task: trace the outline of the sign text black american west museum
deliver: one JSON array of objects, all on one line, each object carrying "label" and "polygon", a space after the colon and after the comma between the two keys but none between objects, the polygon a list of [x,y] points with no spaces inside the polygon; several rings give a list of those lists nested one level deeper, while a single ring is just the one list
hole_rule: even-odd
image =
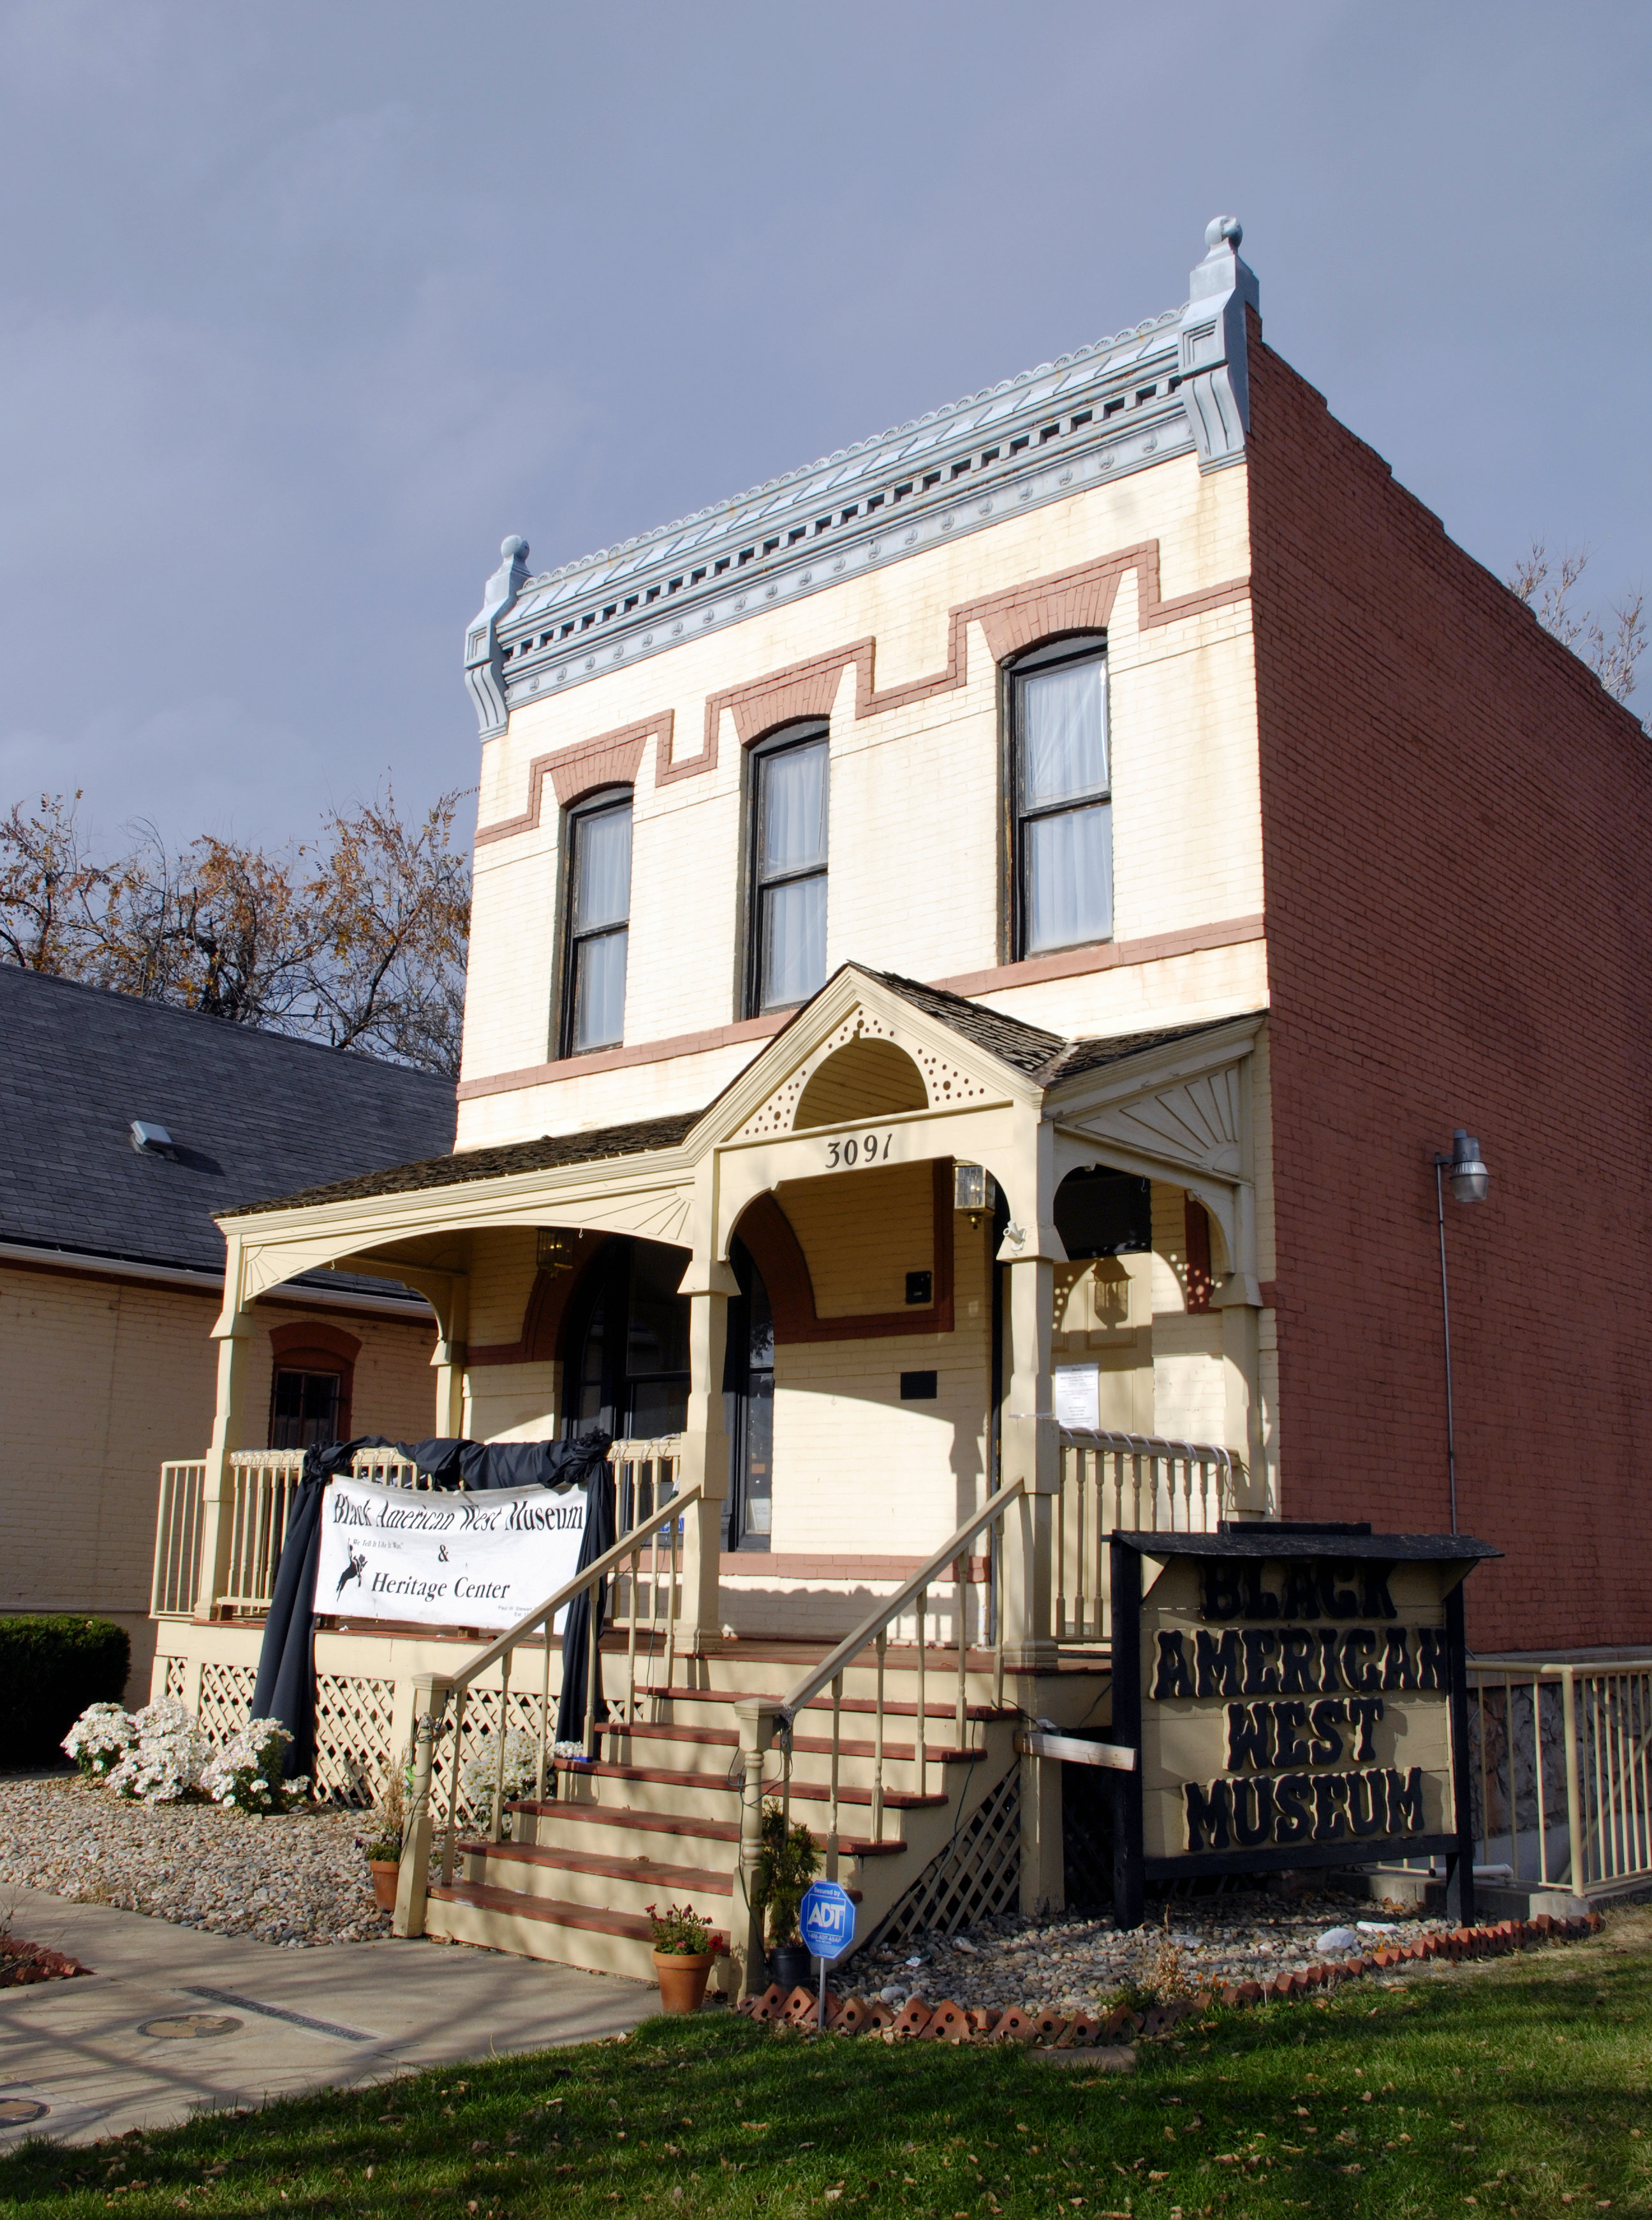
[{"label": "sign text black american west museum", "polygon": [[1121,1926],[1139,1922],[1144,1882],[1200,1874],[1353,1865],[1445,1855],[1449,1909],[1463,1920],[1473,1915],[1465,1750],[1467,1718],[1462,1582],[1476,1562],[1499,1553],[1467,1537],[1373,1535],[1368,1527],[1225,1521],[1214,1535],[1120,1533],[1113,1537],[1113,1741],[1138,1753],[1132,1770],[1116,1775],[1115,1914]]}]

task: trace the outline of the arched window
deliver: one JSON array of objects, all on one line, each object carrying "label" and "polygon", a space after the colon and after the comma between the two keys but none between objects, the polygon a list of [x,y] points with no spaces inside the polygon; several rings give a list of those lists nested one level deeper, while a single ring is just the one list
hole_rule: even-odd
[{"label": "arched window", "polygon": [[354,1363],[363,1344],[356,1337],[319,1321],[303,1321],[273,1328],[271,1332],[272,1366],[268,1445],[271,1449],[300,1449],[327,1445],[351,1436]]},{"label": "arched window", "polygon": [[572,1055],[620,1045],[623,1038],[627,954],[632,840],[632,794],[611,789],[577,805],[568,813],[569,863],[563,1054]]},{"label": "arched window", "polygon": [[827,728],[817,722],[780,731],[752,750],[749,947],[747,1014],[801,1004],[817,992],[826,978],[829,794]]},{"label": "arched window", "polygon": [[1014,848],[1011,890],[1013,950],[1016,958],[1108,938],[1113,930],[1110,775],[1105,642],[1094,634],[1044,645],[1017,659],[1008,673],[1009,766]]}]

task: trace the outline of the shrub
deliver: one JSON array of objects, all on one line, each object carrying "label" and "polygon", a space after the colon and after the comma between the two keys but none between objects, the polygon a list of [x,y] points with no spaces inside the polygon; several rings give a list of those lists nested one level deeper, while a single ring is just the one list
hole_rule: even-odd
[{"label": "shrub", "polygon": [[153,1804],[179,1800],[199,1793],[203,1770],[213,1755],[193,1716],[171,1699],[161,1699],[133,1715],[138,1739],[135,1747],[128,1750],[108,1777],[109,1785],[121,1796]]},{"label": "shrub", "polygon": [[292,1731],[276,1720],[252,1718],[199,1772],[199,1790],[218,1805],[252,1813],[281,1812],[308,1797],[308,1776],[283,1780],[285,1748],[294,1738]]},{"label": "shrub", "polygon": [[769,1942],[775,1947],[800,1941],[799,1918],[802,1896],[820,1863],[820,1851],[807,1827],[800,1822],[788,1828],[785,1812],[780,1802],[771,1801],[764,1805],[762,1820],[762,1849],[752,1894],[753,1908],[767,1911]]},{"label": "shrub", "polygon": [[94,1781],[106,1777],[138,1739],[131,1718],[119,1703],[98,1702],[88,1706],[61,1741],[60,1748],[74,1759],[84,1776]]},{"label": "shrub", "polygon": [[48,1763],[58,1758],[62,1740],[72,1723],[94,1702],[119,1700],[130,1669],[130,1642],[127,1631],[113,1621],[67,1614],[0,1615],[0,1767],[12,1768]]},{"label": "shrub", "polygon": [[[538,1739],[524,1727],[512,1727],[506,1735],[503,1793],[507,1801],[527,1795],[537,1782]],[[497,1732],[489,1732],[460,1768],[460,1777],[467,1801],[472,1809],[490,1808],[498,1761],[499,1745]]]}]

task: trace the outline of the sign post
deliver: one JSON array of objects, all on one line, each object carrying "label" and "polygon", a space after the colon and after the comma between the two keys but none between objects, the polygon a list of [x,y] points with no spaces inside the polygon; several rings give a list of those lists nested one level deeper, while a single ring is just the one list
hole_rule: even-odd
[{"label": "sign post", "polygon": [[806,1889],[800,1908],[800,1930],[806,1946],[820,1961],[817,2027],[824,2031],[826,2022],[826,1989],[827,1965],[843,1955],[853,1942],[855,1930],[855,1905],[846,1891],[833,1880],[815,1880]]},{"label": "sign post", "polygon": [[1191,1875],[1341,1866],[1445,1855],[1448,1913],[1465,1924],[1473,1918],[1473,1853],[1467,1756],[1467,1687],[1462,1582],[1475,1563],[1501,1553],[1463,1536],[1373,1535],[1368,1525],[1225,1520],[1215,1535],[1116,1532],[1113,1537],[1113,1742],[1137,1752],[1135,1768],[1118,1774],[1115,1811],[1115,1919],[1120,1929],[1141,1924],[1146,1883]]}]

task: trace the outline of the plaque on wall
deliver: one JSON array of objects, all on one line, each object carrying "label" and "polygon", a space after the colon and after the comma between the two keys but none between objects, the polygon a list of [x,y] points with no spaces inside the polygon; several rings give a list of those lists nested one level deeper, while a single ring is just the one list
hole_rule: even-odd
[{"label": "plaque on wall", "polygon": [[1368,1526],[1225,1521],[1215,1534],[1116,1533],[1113,1537],[1113,1740],[1138,1752],[1136,1768],[1118,1778],[1114,1914],[1120,1927],[1139,1924],[1145,1883],[1205,1874],[1360,1865],[1445,1856],[1449,1908],[1464,1921],[1473,1916],[1462,1582],[1475,1563],[1501,1553],[1468,1537],[1373,1535]]}]

